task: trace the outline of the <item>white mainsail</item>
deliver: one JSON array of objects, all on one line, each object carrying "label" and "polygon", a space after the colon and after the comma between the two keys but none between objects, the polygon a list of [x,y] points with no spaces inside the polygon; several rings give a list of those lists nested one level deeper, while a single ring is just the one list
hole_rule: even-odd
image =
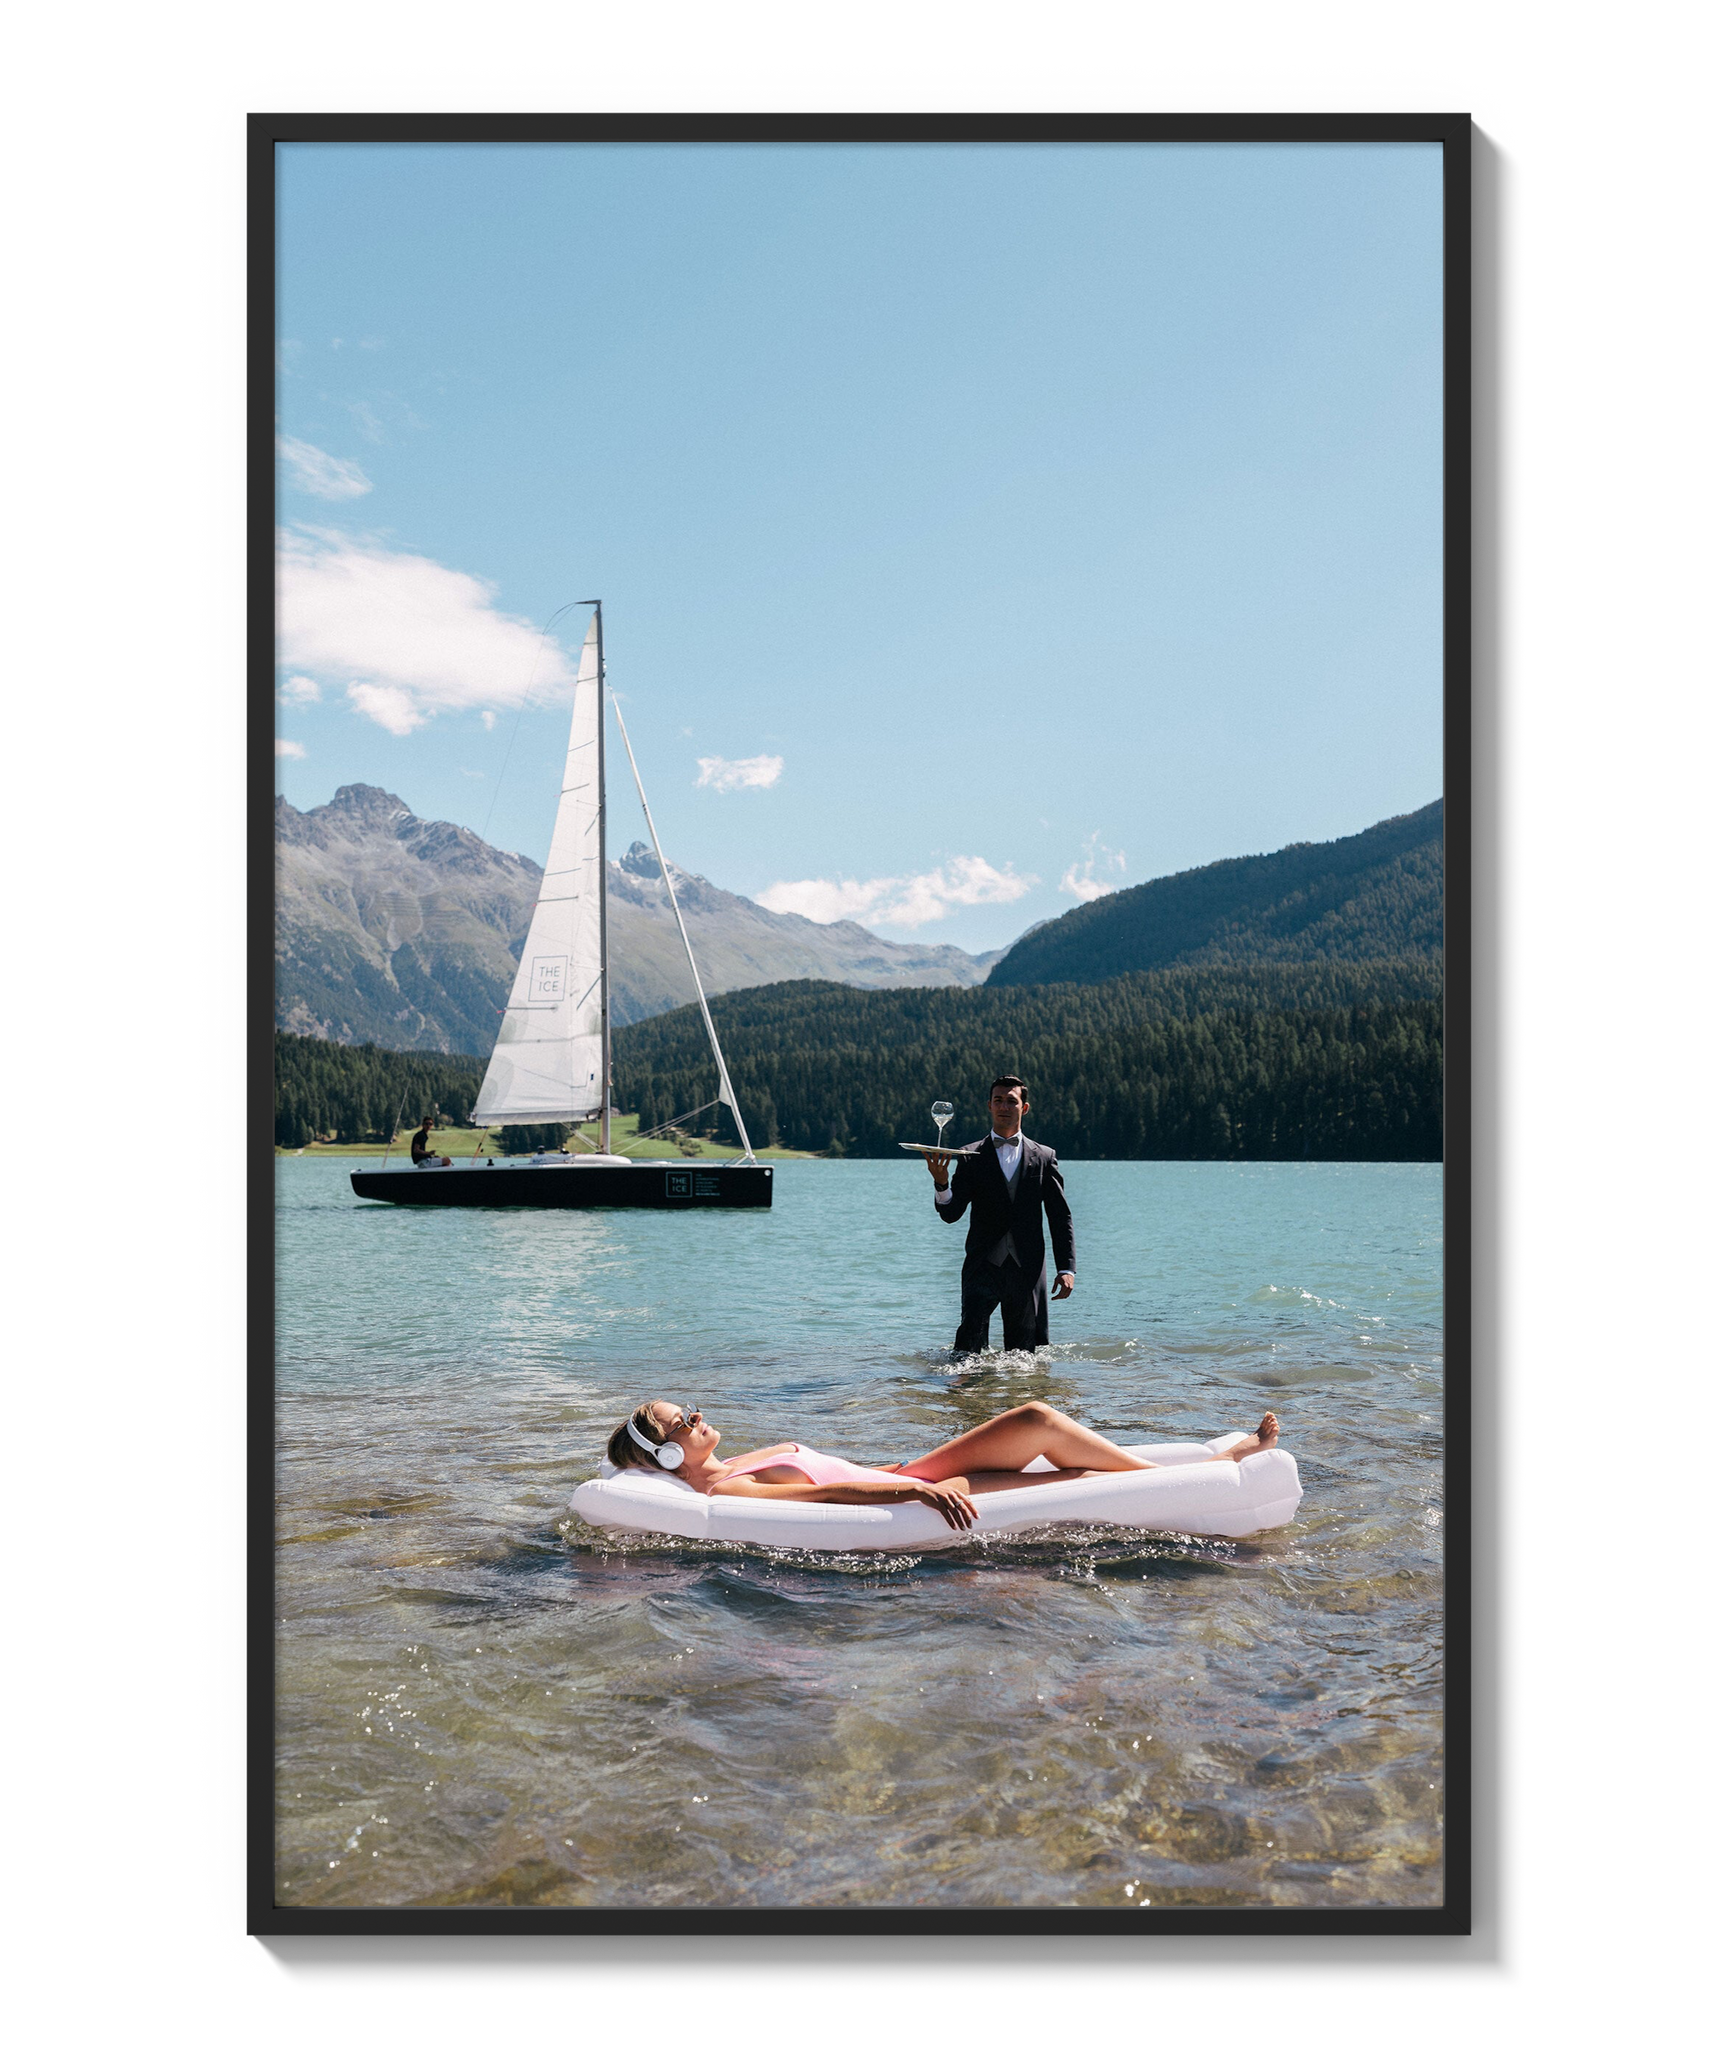
[{"label": "white mainsail", "polygon": [[582,651],[575,688],[571,731],[554,833],[537,902],[508,1005],[473,1114],[479,1125],[571,1122],[595,1116],[603,1106],[605,996],[602,921],[602,856],[601,691],[598,620],[593,617]]}]

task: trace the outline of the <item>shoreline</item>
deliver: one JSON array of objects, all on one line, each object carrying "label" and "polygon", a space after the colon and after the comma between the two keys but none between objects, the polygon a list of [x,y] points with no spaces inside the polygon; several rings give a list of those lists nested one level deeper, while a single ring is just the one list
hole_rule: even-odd
[{"label": "shoreline", "polygon": [[[742,1148],[714,1140],[696,1140],[686,1150],[665,1138],[646,1139],[641,1145],[635,1140],[636,1119],[616,1116],[613,1123],[613,1142],[618,1146],[636,1145],[627,1155],[640,1160],[721,1162],[743,1158]],[[379,1140],[354,1144],[314,1141],[303,1147],[274,1146],[275,1157],[384,1158],[391,1148]],[[504,1157],[494,1146],[494,1132],[485,1133],[475,1127],[448,1126],[434,1132],[434,1147],[441,1155],[458,1160],[476,1156],[480,1137],[489,1137],[484,1157]],[[829,1156],[774,1147],[757,1147],[753,1157],[769,1163]],[[409,1157],[410,1129],[396,1138],[391,1151]]]}]

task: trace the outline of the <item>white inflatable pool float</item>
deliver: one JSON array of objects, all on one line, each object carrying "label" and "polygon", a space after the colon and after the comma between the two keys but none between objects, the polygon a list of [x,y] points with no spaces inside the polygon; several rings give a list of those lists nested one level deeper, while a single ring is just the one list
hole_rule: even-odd
[{"label": "white inflatable pool float", "polygon": [[[1126,1445],[1152,1460],[1157,1470],[1094,1474],[1048,1487],[1006,1489],[976,1497],[977,1521],[970,1531],[956,1532],[935,1510],[920,1503],[861,1505],[703,1495],[667,1471],[613,1467],[604,1459],[597,1478],[579,1485],[570,1500],[574,1512],[597,1528],[782,1548],[853,1551],[922,1550],[956,1545],[974,1536],[1007,1534],[1062,1525],[1110,1524],[1140,1530],[1228,1537],[1245,1537],[1292,1521],[1302,1495],[1295,1459],[1278,1447],[1240,1461],[1209,1462],[1244,1436],[1238,1432],[1207,1443]],[[1055,1469],[1040,1457],[1024,1468],[1028,1473]]]}]

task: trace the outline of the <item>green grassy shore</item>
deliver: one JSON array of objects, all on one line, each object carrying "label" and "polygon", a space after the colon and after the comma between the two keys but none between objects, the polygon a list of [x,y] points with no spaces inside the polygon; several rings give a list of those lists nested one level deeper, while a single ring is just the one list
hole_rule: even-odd
[{"label": "green grassy shore", "polygon": [[[741,1158],[740,1147],[706,1138],[689,1139],[678,1145],[670,1136],[636,1143],[637,1115],[615,1115],[611,1124],[613,1149],[643,1160],[671,1160],[684,1157],[717,1161]],[[475,1155],[481,1139],[485,1156],[499,1156],[498,1132],[448,1126],[435,1131],[433,1148],[444,1157],[467,1158]],[[383,1157],[388,1150],[382,1142],[347,1144],[313,1142],[302,1148],[275,1147],[277,1156]],[[779,1148],[760,1148],[754,1156],[767,1161],[813,1158],[818,1154]],[[395,1154],[409,1157],[411,1130],[402,1130],[392,1149]]]}]

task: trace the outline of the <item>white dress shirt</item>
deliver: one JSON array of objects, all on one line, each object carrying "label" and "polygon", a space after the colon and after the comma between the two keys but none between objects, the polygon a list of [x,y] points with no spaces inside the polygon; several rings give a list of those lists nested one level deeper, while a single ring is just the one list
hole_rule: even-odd
[{"label": "white dress shirt", "polygon": [[[998,1162],[1011,1190],[1017,1178],[1023,1154],[1023,1133],[1017,1132],[1013,1137],[1005,1138],[993,1129],[990,1135]],[[937,1206],[944,1206],[953,1199],[952,1178],[950,1185],[933,1193]],[[1057,1279],[1064,1277],[1059,1271]]]}]

